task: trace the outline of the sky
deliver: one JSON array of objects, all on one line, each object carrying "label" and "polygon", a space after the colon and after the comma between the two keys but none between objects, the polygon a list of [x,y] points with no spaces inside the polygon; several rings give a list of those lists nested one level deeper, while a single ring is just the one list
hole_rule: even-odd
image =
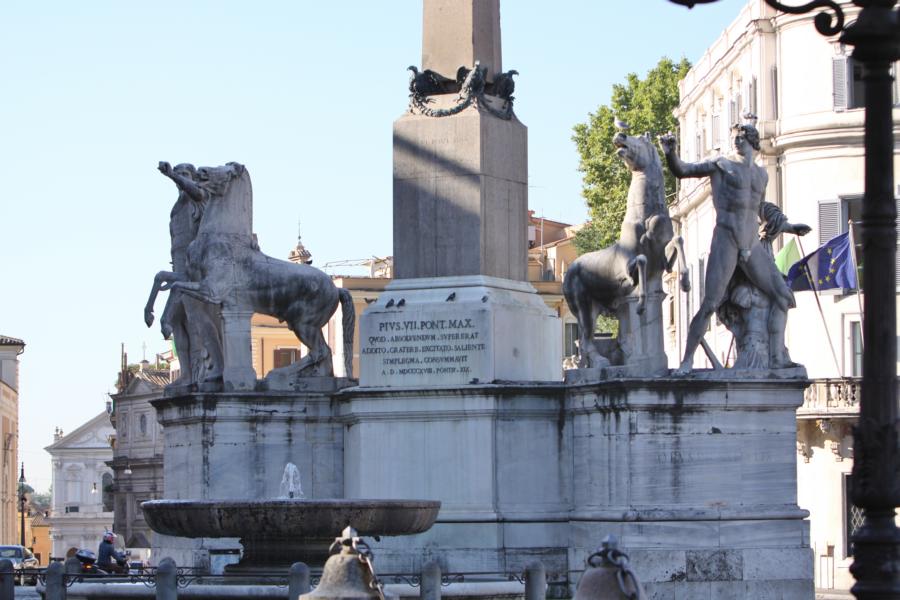
[{"label": "sky", "polygon": [[[24,339],[27,348],[20,358],[20,460],[25,462],[26,479],[38,492],[50,489],[50,457],[42,448],[52,443],[55,426],[68,433],[102,411],[114,386],[123,342],[131,363],[168,349],[157,327],[146,329],[141,316],[155,273],[169,266],[168,214],[177,195],[173,184],[155,170],[160,160],[213,166],[235,160],[248,166],[254,186],[254,228],[263,252],[285,259],[300,233],[316,264],[392,254],[392,124],[407,108],[409,66],[421,63],[422,0],[270,1],[259,2],[158,0],[153,2],[13,0],[0,4],[0,233],[0,334]],[[574,224],[588,219],[571,128],[610,99],[611,86],[631,72],[643,75],[663,56],[695,62],[736,16],[746,0],[723,0],[689,10],[665,0],[502,0],[501,9],[503,68],[517,70],[515,111],[529,134],[529,206],[540,215]]]}]

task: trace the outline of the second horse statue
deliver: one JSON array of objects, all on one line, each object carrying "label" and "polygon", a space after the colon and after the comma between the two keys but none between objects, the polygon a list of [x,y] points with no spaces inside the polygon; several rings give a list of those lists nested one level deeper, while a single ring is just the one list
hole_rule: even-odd
[{"label": "second horse statue", "polygon": [[[686,292],[689,288],[682,239],[674,235],[672,223],[665,201],[664,178],[659,154],[649,134],[635,137],[619,131],[613,138],[619,156],[631,172],[626,211],[618,241],[609,247],[582,255],[572,263],[565,274],[563,290],[569,308],[579,321],[579,368],[594,368],[615,365],[634,368],[645,374],[666,369],[661,317],[662,287],[662,271],[670,272],[677,257],[682,274],[681,286]],[[594,338],[595,323],[601,313],[619,319],[618,342],[602,348]]]}]

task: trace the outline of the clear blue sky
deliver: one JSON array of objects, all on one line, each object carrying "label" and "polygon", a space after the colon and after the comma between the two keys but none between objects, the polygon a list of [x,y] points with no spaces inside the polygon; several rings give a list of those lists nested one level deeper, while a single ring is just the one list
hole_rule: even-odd
[{"label": "clear blue sky", "polygon": [[[0,173],[3,189],[0,199],[0,333],[26,340],[20,374],[20,452],[29,482],[39,491],[50,488],[50,464],[45,451],[56,425],[69,432],[102,410],[119,368],[119,342],[125,342],[131,362],[167,348],[157,328],[146,329],[141,312],[155,272],[167,268],[169,257],[168,214],[176,195],[174,186],[155,170],[158,160],[214,165],[236,160],[248,166],[254,183],[254,227],[264,252],[284,258],[297,239],[297,219],[316,263],[392,254],[391,125],[407,107],[408,66],[421,62],[421,0],[236,2],[12,1],[0,4]],[[517,68],[516,113],[529,130],[530,207],[548,217],[574,223],[587,219],[571,130],[609,97],[611,86],[630,72],[646,73],[663,55],[695,61],[741,9],[745,0],[726,0],[689,10],[662,0],[502,0],[503,68]]]}]

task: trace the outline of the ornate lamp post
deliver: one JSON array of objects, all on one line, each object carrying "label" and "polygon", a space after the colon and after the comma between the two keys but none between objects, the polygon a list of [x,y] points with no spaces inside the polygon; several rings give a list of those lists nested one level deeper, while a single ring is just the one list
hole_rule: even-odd
[{"label": "ornate lamp post", "polygon": [[[853,537],[854,559],[851,571],[857,581],[851,590],[858,599],[900,598],[900,531],[895,524],[895,509],[900,503],[900,453],[898,447],[897,355],[895,257],[897,239],[893,165],[892,77],[891,64],[900,58],[900,13],[895,7],[896,0],[852,0],[861,10],[855,22],[845,26],[843,8],[833,0],[813,0],[798,6],[787,6],[776,0],[764,0],[769,6],[786,13],[805,14],[817,9],[823,9],[814,19],[816,29],[824,36],[840,35],[840,41],[853,47],[853,58],[862,65],[865,90],[865,189],[862,218],[863,278],[865,301],[863,376],[859,421],[854,430],[854,463],[851,479],[851,499],[864,512],[865,522]],[[718,0],[668,0],[689,7]]]},{"label": "ornate lamp post", "polygon": [[25,490],[25,486],[26,482],[24,474],[24,462],[21,466],[20,476],[18,480],[19,488],[19,498],[20,520],[20,545],[25,546],[25,505],[26,501]]}]

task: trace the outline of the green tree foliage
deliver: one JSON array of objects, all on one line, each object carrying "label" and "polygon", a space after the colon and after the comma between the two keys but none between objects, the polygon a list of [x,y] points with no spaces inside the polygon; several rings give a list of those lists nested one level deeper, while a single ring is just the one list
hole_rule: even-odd
[{"label": "green tree foliage", "polygon": [[[676,131],[677,122],[672,113],[679,101],[678,84],[690,67],[690,62],[683,58],[678,64],[664,56],[643,80],[633,73],[627,75],[624,84],[614,84],[610,106],[601,105],[596,112],[590,114],[588,122],[575,125],[573,138],[581,158],[579,168],[584,174],[583,195],[590,210],[591,222],[578,233],[575,244],[579,254],[611,245],[617,240],[625,210],[630,173],[616,153],[612,140],[617,131],[614,124],[615,117],[629,125],[629,135],[640,135],[649,131],[654,138],[659,134]],[[675,192],[675,179],[666,171],[666,194],[669,199]]]}]

